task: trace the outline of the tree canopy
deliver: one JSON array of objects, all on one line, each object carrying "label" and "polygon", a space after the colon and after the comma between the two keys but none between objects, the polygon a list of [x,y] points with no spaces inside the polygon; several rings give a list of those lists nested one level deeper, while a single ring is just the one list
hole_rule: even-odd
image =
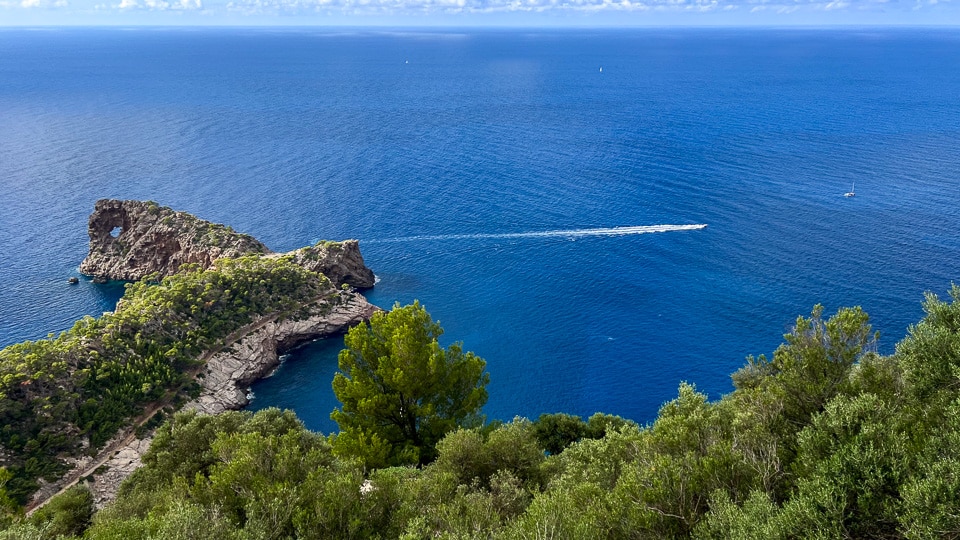
[{"label": "tree canopy", "polygon": [[484,372],[485,361],[471,352],[464,352],[459,342],[444,348],[437,342],[444,331],[419,303],[405,306],[395,305],[391,311],[375,313],[369,323],[356,326],[345,336],[345,348],[338,357],[339,370],[333,381],[333,389],[342,406],[330,414],[340,427],[333,446],[339,454],[359,457],[369,466],[381,466],[385,464],[426,464],[435,457],[435,446],[445,434],[459,426],[479,426],[483,420],[479,413],[488,398],[485,388],[490,376]]},{"label": "tree canopy", "polygon": [[[960,288],[952,288],[953,302],[927,297],[926,315],[888,357],[877,354],[867,315],[857,308],[843,308],[827,318],[819,306],[798,321],[769,360],[753,357],[735,376],[734,390],[715,402],[686,382],[647,426],[598,413],[587,420],[564,414],[546,414],[532,422],[523,418],[448,431],[432,448],[435,460],[419,467],[379,467],[353,458],[378,447],[399,464],[416,450],[398,425],[381,435],[376,420],[349,416],[343,432],[330,438],[307,431],[290,411],[231,412],[213,417],[181,412],[159,429],[141,467],[122,486],[118,499],[89,519],[89,497],[78,487],[27,519],[9,518],[0,540],[47,539],[63,533],[61,540],[178,539],[212,540],[373,538],[528,539],[532,538],[643,539],[960,538]],[[416,304],[384,314],[355,332],[344,354],[346,365],[372,365],[390,375],[355,368],[345,382],[367,381],[371,403],[389,405],[381,396],[399,401],[400,394],[383,391],[403,367],[390,355],[431,350],[437,359],[439,326]],[[482,361],[476,359],[474,388],[481,391],[486,381]],[[476,407],[460,421],[467,426],[479,419]],[[0,468],[0,496],[7,475]]]},{"label": "tree canopy", "polygon": [[187,373],[197,367],[202,352],[222,345],[224,338],[261,316],[296,317],[307,315],[312,302],[338,297],[326,277],[303,268],[284,258],[250,256],[237,259],[222,259],[205,271],[194,265],[184,265],[179,272],[156,283],[147,279],[129,284],[115,311],[97,318],[83,317],[69,330],[42,340],[24,342],[0,349],[0,463],[12,476],[3,488],[19,504],[24,504],[41,477],[53,481],[68,468],[62,457],[78,456],[86,450],[80,441],[86,439],[91,450],[100,447],[150,403],[187,399],[199,386]]}]

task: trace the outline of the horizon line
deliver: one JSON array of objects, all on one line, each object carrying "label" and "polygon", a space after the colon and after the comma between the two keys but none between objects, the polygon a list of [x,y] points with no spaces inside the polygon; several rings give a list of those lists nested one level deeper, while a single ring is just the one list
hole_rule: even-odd
[{"label": "horizon line", "polygon": [[404,24],[369,22],[364,24],[327,22],[285,24],[274,21],[262,24],[236,23],[231,22],[215,23],[206,22],[196,23],[185,21],[179,24],[132,23],[124,22],[28,24],[0,22],[0,29],[33,29],[84,28],[94,29],[105,28],[120,29],[129,28],[164,29],[184,28],[237,29],[384,29],[411,30],[539,30],[676,30],[680,29],[703,30],[715,29],[720,30],[776,30],[905,29],[932,29],[955,30],[960,29],[960,21],[953,23],[907,23],[899,24],[886,22],[842,23],[829,23],[733,24],[715,23],[693,24],[666,23],[654,24],[545,24],[541,25],[492,23],[462,24],[431,23],[417,24]]}]

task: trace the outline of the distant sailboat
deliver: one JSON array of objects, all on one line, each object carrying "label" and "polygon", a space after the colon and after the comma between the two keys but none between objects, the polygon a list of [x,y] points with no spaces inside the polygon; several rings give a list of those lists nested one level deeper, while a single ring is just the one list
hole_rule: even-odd
[{"label": "distant sailboat", "polygon": [[602,73],[603,71],[602,65],[599,69],[599,72]]},{"label": "distant sailboat", "polygon": [[845,193],[844,196],[845,197],[854,197],[855,195],[855,182],[853,182],[852,185],[850,192]]}]

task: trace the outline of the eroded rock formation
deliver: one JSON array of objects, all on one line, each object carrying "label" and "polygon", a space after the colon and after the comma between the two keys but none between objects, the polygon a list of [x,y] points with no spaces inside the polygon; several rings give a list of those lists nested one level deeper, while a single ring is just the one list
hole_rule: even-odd
[{"label": "eroded rock formation", "polygon": [[[369,318],[377,308],[371,304],[360,294],[350,291],[340,291],[333,300],[325,299],[313,306],[314,315],[300,320],[278,320],[271,318],[251,326],[251,330],[232,343],[225,349],[212,355],[207,361],[199,380],[203,389],[199,397],[185,405],[183,409],[193,409],[205,414],[218,414],[228,410],[238,410],[250,403],[247,397],[251,383],[269,374],[277,366],[282,353],[307,341],[336,335]],[[115,452],[104,464],[102,474],[96,474],[89,486],[94,495],[97,507],[101,508],[115,498],[121,482],[142,465],[141,458],[149,447],[153,434],[141,439],[134,439]]]},{"label": "eroded rock formation", "polygon": [[249,235],[237,233],[228,227],[203,220],[184,212],[178,212],[150,201],[98,200],[89,219],[88,230],[90,241],[89,253],[80,266],[80,272],[96,277],[119,280],[137,280],[156,272],[162,277],[174,273],[185,263],[196,263],[205,268],[218,258],[270,252],[264,245]]},{"label": "eroded rock formation", "polygon": [[369,319],[378,308],[367,302],[362,295],[349,291],[341,291],[335,300],[324,302],[314,307],[315,313],[307,318],[299,320],[266,321],[224,350],[215,354],[207,360],[201,383],[203,389],[200,396],[186,406],[208,414],[218,414],[226,410],[240,409],[248,404],[247,394],[251,383],[269,374],[278,364],[281,354],[305,342],[346,332],[351,327]]},{"label": "eroded rock formation", "polygon": [[[176,272],[184,263],[195,263],[206,269],[218,258],[258,254],[285,255],[274,254],[263,244],[251,236],[233,231],[230,227],[203,220],[185,212],[178,212],[150,201],[118,200],[103,199],[98,201],[89,219],[88,229],[90,240],[89,253],[80,266],[80,272],[100,280],[138,280],[153,273],[162,277]],[[343,242],[324,242],[289,253],[296,262],[311,270],[325,274],[337,287],[345,283],[358,288],[368,288],[374,285],[374,273],[364,265],[357,241],[350,240]]]},{"label": "eroded rock formation", "polygon": [[373,287],[375,278],[373,272],[366,267],[359,249],[359,244],[357,240],[348,240],[340,242],[322,241],[313,246],[306,247],[287,253],[293,258],[293,262],[310,270],[324,274],[335,284],[339,286],[344,283],[361,289]]}]

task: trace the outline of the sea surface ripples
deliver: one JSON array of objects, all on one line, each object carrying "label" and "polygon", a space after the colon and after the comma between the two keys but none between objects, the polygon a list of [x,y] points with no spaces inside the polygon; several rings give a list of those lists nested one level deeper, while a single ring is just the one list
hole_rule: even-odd
[{"label": "sea surface ripples", "polygon": [[[0,346],[66,329],[79,317],[112,309],[123,285],[65,284],[87,251],[86,220],[97,198],[151,199],[254,235],[279,252],[325,239],[356,238],[380,281],[367,296],[382,307],[420,300],[454,339],[486,359],[491,376],[488,417],[503,419],[559,411],[585,415],[601,410],[647,422],[685,379],[715,397],[731,389],[728,376],[748,354],[771,353],[795,317],[820,301],[828,309],[860,304],[872,315],[885,353],[920,316],[923,290],[943,294],[960,273],[960,64],[960,32],[949,30],[700,30],[439,32],[215,29],[3,29],[0,37]],[[274,376],[256,385],[254,406],[293,407],[313,429],[333,430],[331,381],[340,342],[328,339],[296,351]],[[857,197],[842,197],[855,184]]]}]

